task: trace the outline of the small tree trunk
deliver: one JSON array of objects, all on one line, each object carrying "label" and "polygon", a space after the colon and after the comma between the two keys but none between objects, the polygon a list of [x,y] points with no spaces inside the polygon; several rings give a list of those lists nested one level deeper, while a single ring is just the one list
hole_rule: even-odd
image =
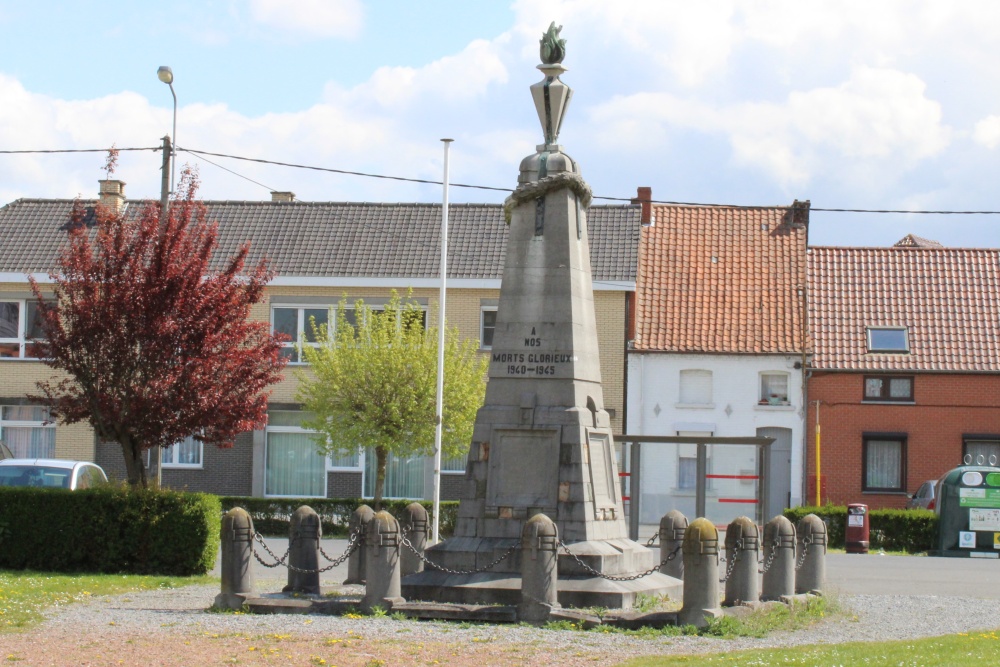
[{"label": "small tree trunk", "polygon": [[119,442],[122,449],[126,467],[127,479],[129,484],[133,489],[140,488],[146,489],[148,486],[145,467],[142,460],[142,451],[141,447],[130,439],[125,439]]},{"label": "small tree trunk", "polygon": [[374,500],[375,508],[376,512],[381,511],[382,507],[382,501],[384,490],[386,473],[388,450],[384,447],[375,447],[376,459],[376,476]]}]

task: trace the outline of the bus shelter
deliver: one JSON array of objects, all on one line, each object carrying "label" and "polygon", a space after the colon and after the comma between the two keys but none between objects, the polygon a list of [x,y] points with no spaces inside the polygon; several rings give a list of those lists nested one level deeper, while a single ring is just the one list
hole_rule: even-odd
[{"label": "bus shelter", "polygon": [[[768,505],[768,472],[770,468],[770,446],[775,440],[769,437],[654,436],[638,435],[614,435],[615,442],[622,444],[620,473],[623,500],[626,504],[631,539],[638,541],[641,523],[658,524],[661,516],[671,509],[678,509],[690,519],[704,517],[719,525],[726,525],[734,518],[745,514],[761,526],[765,521],[764,510]],[[653,459],[676,462],[676,466],[664,465],[643,465],[643,452],[647,452],[647,463],[656,463]]]}]

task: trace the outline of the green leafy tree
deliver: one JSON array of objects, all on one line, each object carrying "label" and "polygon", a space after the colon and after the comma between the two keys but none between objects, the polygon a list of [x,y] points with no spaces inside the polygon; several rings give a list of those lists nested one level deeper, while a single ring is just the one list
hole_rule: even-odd
[{"label": "green leafy tree", "polygon": [[[319,432],[315,442],[322,454],[348,455],[368,447],[376,456],[375,506],[381,508],[388,455],[403,457],[435,453],[438,329],[424,327],[424,311],[410,299],[402,300],[395,291],[383,310],[377,310],[357,300],[353,325],[347,317],[338,317],[335,331],[313,325],[317,346],[303,346],[304,357],[311,365],[311,373],[300,373],[299,399],[312,417],[302,425]],[[457,329],[448,327],[445,333],[445,352],[442,433],[442,457],[453,457],[467,452],[476,414],[484,399],[488,360],[478,353],[478,340],[460,340]],[[347,313],[347,303],[341,300],[339,313]]]}]

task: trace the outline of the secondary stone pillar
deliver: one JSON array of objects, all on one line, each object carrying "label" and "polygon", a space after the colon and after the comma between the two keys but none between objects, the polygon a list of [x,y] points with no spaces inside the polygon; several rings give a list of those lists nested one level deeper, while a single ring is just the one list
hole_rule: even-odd
[{"label": "secondary stone pillar", "polygon": [[709,618],[719,617],[722,613],[719,604],[719,550],[718,531],[712,523],[705,518],[696,518],[687,528],[682,548],[684,560],[683,606],[678,615],[678,623],[682,625],[693,625],[697,627],[707,627]]},{"label": "secondary stone pillar", "polygon": [[[420,502],[413,502],[406,507],[403,520],[405,537],[416,552],[422,556],[426,547],[428,524],[428,514],[426,509]],[[402,576],[424,571],[424,561],[416,554],[404,546],[401,553]]]},{"label": "secondary stone pillar", "polygon": [[354,511],[349,522],[349,530],[351,535],[356,535],[357,547],[348,558],[348,577],[342,584],[364,584],[366,579],[366,547],[365,543],[368,524],[372,521],[375,515],[374,511],[368,506],[363,504]]},{"label": "secondary stone pillar", "polygon": [[744,515],[733,520],[727,528],[725,543],[727,561],[724,606],[735,606],[749,602],[757,602],[759,598],[758,574],[759,538],[757,526],[752,520]]},{"label": "secondary stone pillar", "polygon": [[370,613],[375,607],[379,607],[389,612],[395,604],[406,601],[401,597],[400,578],[400,531],[398,521],[384,510],[375,514],[367,526],[366,537],[366,591],[361,605],[363,610]]},{"label": "secondary stone pillar", "polygon": [[[688,527],[688,520],[679,510],[671,510],[661,518],[659,530],[660,554],[661,565],[659,571],[663,574],[683,580],[684,570],[684,561],[681,551],[685,533]],[[665,561],[670,556],[670,560]]]},{"label": "secondary stone pillar", "polygon": [[794,526],[786,517],[778,515],[765,525],[763,536],[763,572],[761,598],[765,601],[777,600],[795,594],[795,566],[796,534]]},{"label": "secondary stone pillar", "polygon": [[827,533],[825,524],[816,514],[809,514],[801,519],[798,523],[796,531],[797,535],[797,554],[798,562],[795,587],[796,593],[821,593],[825,583],[825,559],[827,544]]},{"label": "secondary stone pillar", "polygon": [[522,581],[521,592],[521,602],[518,607],[518,619],[529,623],[540,623],[547,620],[552,609],[558,606],[558,530],[555,523],[543,514],[537,514],[525,523],[521,540],[522,553],[521,560]]},{"label": "secondary stone pillar", "polygon": [[291,515],[289,534],[288,582],[282,591],[315,594],[320,594],[319,559],[319,542],[322,532],[320,517],[310,506],[302,506]]},{"label": "secondary stone pillar", "polygon": [[252,547],[254,532],[251,516],[243,509],[238,507],[230,510],[223,516],[221,528],[221,592],[215,597],[214,606],[222,609],[239,610],[247,598],[254,595],[254,579],[252,565],[253,558]]}]

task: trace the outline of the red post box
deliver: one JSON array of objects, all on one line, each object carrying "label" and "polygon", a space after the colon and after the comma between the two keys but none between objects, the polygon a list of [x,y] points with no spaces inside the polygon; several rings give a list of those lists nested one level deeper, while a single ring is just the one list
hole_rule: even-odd
[{"label": "red post box", "polygon": [[856,553],[865,554],[869,552],[869,537],[870,531],[868,506],[863,504],[847,504],[847,522],[845,528],[845,544],[847,553]]}]

